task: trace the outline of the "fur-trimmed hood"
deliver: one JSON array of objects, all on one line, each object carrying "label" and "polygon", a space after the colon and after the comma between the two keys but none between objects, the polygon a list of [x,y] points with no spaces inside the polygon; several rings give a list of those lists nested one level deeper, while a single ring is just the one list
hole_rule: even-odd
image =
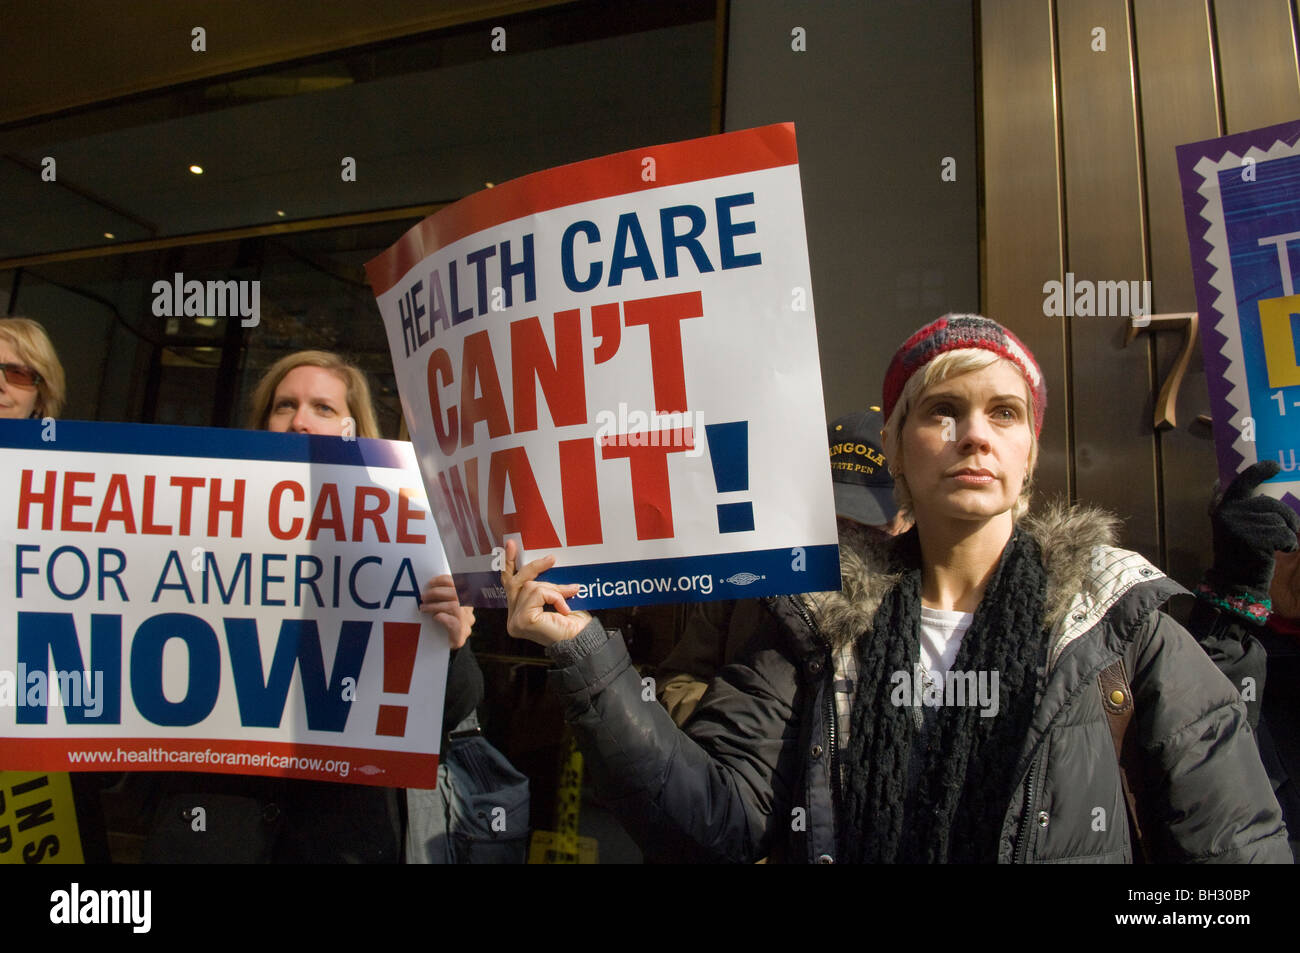
[{"label": "fur-trimmed hood", "polygon": [[[1134,585],[1164,578],[1164,574],[1137,553],[1115,548],[1118,520],[1114,515],[1100,508],[1053,503],[1017,524],[1039,543],[1048,579],[1044,622],[1052,634],[1052,663],[1065,645],[1092,626]],[[866,529],[841,523],[840,550],[842,590],[811,594],[808,598],[821,633],[835,649],[872,630],[874,616],[886,593],[899,582],[899,574],[887,572],[895,540]]]}]

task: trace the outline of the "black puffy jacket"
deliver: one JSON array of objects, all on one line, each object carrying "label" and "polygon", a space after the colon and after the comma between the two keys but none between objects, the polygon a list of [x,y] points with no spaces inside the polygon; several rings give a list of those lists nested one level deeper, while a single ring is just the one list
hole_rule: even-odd
[{"label": "black puffy jacket", "polygon": [[[1130,674],[1145,783],[1142,806],[1152,858],[1172,862],[1291,862],[1291,848],[1238,693],[1188,634],[1158,608],[1180,588],[1139,555],[1112,547],[1113,523],[1104,513],[1060,510],[1022,524],[1039,542],[1049,578],[1046,618],[1050,641],[1047,682],[1022,750],[1019,785],[1006,810],[998,854],[1000,862],[1129,862],[1133,856],[1115,752],[1096,679],[1120,655]],[[874,610],[895,579],[879,571],[885,556],[859,537],[841,539],[842,592],[768,600],[772,618],[755,633],[738,664],[727,666],[712,683],[684,730],[678,730],[633,667],[620,637],[608,637],[596,620],[576,639],[551,650],[558,663],[551,676],[601,793],[650,858],[677,860],[834,862],[836,846],[832,769],[836,753],[836,718],[832,700],[833,648],[855,638],[869,637]]]}]

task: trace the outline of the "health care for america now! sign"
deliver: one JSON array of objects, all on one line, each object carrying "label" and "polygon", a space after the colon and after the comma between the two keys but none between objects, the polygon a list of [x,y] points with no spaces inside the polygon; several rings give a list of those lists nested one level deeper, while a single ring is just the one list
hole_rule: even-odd
[{"label": "health care for america now! sign", "polygon": [[784,124],[621,153],[533,174],[470,196],[428,217],[366,266],[391,346],[404,412],[461,599],[481,606],[502,605],[500,546],[514,535],[530,560],[551,553],[558,559],[547,580],[582,585],[574,608],[693,601],[839,588],[837,540],[794,127]]},{"label": "health care for america now! sign", "polygon": [[402,787],[434,787],[448,656],[446,631],[418,608],[424,583],[448,569],[408,443],[180,427],[68,422],[0,421],[4,466],[0,471],[0,764],[17,771],[172,770],[268,775]]}]

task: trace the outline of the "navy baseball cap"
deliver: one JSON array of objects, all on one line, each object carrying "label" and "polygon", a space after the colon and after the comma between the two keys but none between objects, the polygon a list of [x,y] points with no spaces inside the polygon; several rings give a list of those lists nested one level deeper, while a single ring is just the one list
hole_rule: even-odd
[{"label": "navy baseball cap", "polygon": [[899,510],[893,496],[894,482],[887,467],[879,436],[884,424],[883,415],[874,407],[866,411],[856,412],[839,417],[827,426],[836,515],[865,525],[878,526],[890,523]]}]

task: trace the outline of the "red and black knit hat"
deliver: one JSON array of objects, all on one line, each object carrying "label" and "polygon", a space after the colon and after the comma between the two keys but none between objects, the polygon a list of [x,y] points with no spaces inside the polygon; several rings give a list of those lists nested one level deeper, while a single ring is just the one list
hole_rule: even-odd
[{"label": "red and black knit hat", "polygon": [[1046,404],[1046,388],[1041,370],[1028,348],[1008,330],[996,322],[983,316],[970,314],[947,314],[917,331],[896,351],[887,370],[884,386],[883,405],[886,421],[890,418],[907,382],[916,371],[922,368],[940,354],[959,349],[986,349],[1015,364],[1027,381],[1032,395],[1035,435],[1041,434]]}]

